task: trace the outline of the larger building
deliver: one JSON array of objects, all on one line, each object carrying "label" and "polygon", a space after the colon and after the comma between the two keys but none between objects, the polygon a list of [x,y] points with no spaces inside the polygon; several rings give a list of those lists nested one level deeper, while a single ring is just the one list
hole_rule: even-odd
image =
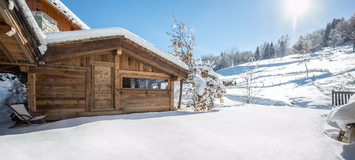
[{"label": "larger building", "polygon": [[59,0],[0,0],[0,71],[12,73],[27,77],[25,81],[28,87],[28,105],[31,110],[48,114],[47,119],[56,120],[83,116],[106,115],[118,114],[135,112],[166,111],[174,109],[174,81],[187,78],[188,68],[185,64],[174,57],[134,34],[122,28],[91,29],[73,13]]}]

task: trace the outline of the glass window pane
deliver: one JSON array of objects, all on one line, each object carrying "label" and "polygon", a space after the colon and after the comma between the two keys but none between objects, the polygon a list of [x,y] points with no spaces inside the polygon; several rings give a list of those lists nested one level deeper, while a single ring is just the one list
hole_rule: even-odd
[{"label": "glass window pane", "polygon": [[168,89],[168,80],[160,79],[153,79],[135,78],[131,78],[123,77],[123,88],[138,88],[155,89]]}]

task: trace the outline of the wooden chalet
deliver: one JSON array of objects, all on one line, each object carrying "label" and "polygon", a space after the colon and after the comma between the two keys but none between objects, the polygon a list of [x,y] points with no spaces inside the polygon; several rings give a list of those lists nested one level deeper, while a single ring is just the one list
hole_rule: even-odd
[{"label": "wooden chalet", "polygon": [[[46,120],[55,120],[71,118],[81,116],[110,115],[136,112],[165,111],[174,110],[174,81],[187,78],[188,72],[185,64],[137,36],[121,28],[95,29],[90,29],[78,19],[64,18],[63,27],[59,27],[62,32],[46,33],[47,51],[40,50],[41,40],[38,33],[34,32],[37,26],[31,26],[24,17],[31,16],[26,13],[26,9],[41,11],[51,14],[51,10],[62,11],[63,7],[58,9],[51,0],[15,0],[15,8],[11,10],[9,0],[0,0],[1,31],[0,42],[0,71],[27,75],[28,95],[28,105],[31,111],[44,112],[48,115]],[[55,19],[64,15],[57,13],[57,17],[51,17]],[[23,2],[27,2],[27,6],[21,7]],[[13,30],[15,30],[15,34],[11,35]]]}]

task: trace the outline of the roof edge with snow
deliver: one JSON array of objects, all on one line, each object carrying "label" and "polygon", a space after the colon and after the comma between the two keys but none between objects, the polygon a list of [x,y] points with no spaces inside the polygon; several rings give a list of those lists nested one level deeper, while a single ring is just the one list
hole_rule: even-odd
[{"label": "roof edge with snow", "polygon": [[47,40],[48,44],[62,43],[81,40],[85,40],[97,38],[110,37],[119,36],[123,36],[128,39],[149,50],[154,53],[169,61],[186,70],[189,70],[189,68],[185,63],[166,52],[138,36],[122,28],[116,27],[111,28],[94,29],[84,30],[68,31],[62,32],[46,33]]},{"label": "roof edge with snow", "polygon": [[[34,36],[36,37],[39,42],[39,44],[38,48],[42,55],[44,54],[47,49],[47,46],[46,37],[38,25],[33,16],[31,11],[28,6],[25,0],[16,0],[16,2],[15,4],[17,9],[19,9],[19,11],[23,13],[24,17],[24,18],[27,22],[30,28],[32,28],[32,29],[35,34]],[[12,9],[11,7],[10,9]]]},{"label": "roof edge with snow", "polygon": [[65,15],[74,23],[80,27],[85,30],[88,29],[92,29],[89,27],[74,14],[70,9],[59,0],[46,0],[49,2],[59,10]]}]

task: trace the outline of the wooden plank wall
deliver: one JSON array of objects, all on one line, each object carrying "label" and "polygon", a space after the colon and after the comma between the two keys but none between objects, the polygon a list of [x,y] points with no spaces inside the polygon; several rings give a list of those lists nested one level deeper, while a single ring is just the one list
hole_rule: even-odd
[{"label": "wooden plank wall", "polygon": [[[90,75],[91,70],[87,68],[92,61],[111,62],[118,65],[113,67],[121,70],[140,71],[143,73],[152,72],[157,70],[149,66],[128,57],[122,54],[115,58],[116,51],[112,51],[112,53],[80,58],[63,60],[58,62],[49,63],[44,66],[36,68],[36,94],[37,112],[45,112],[49,115],[46,120],[56,120],[77,117],[79,112],[90,111],[86,107],[86,103],[94,103],[92,98],[94,98],[90,85],[85,83],[92,83],[88,81],[87,82],[85,77]],[[112,105],[118,104],[114,108],[117,110],[124,110],[125,113],[156,111],[166,111],[171,110],[173,99],[173,89],[170,87],[166,90],[125,89],[120,87],[122,86],[120,78],[117,82],[119,86],[115,85],[118,89],[112,92],[119,96],[111,96],[121,99],[113,101]],[[120,75],[116,72],[112,71],[112,77],[121,78],[122,74]],[[56,69],[52,67],[57,66],[61,69]],[[165,79],[169,79],[169,76],[165,75]],[[148,76],[157,75],[151,73]],[[169,81],[169,84],[174,84]],[[118,74],[118,76],[113,75]]]},{"label": "wooden plank wall", "polygon": [[121,54],[119,60],[120,58],[120,69],[125,70],[139,71],[152,72],[159,72],[159,71],[152,67],[139,62],[136,60],[127,56],[128,55]]},{"label": "wooden plank wall", "polygon": [[122,89],[120,95],[121,93],[120,106],[121,104],[121,109],[123,109],[124,113],[144,112],[155,111],[166,111],[170,110],[170,91],[150,91],[126,90]]},{"label": "wooden plank wall", "polygon": [[[65,119],[70,118],[77,117],[77,112],[85,111],[85,80],[86,72],[81,69],[86,67],[86,58],[77,58],[79,59],[68,60],[52,63],[46,65],[65,66],[72,66],[73,68],[64,69],[60,68],[56,69],[52,67],[49,70],[44,67],[36,67],[36,90],[37,112],[45,112],[48,116],[45,118],[48,120],[52,120]],[[79,70],[74,67],[81,67]]]},{"label": "wooden plank wall", "polygon": [[45,70],[36,72],[36,95],[37,111],[42,112],[46,111],[48,115],[47,119],[61,119],[72,118],[77,116],[76,112],[85,111],[85,72],[71,71],[66,71],[58,69],[50,69],[52,70],[45,71]]},{"label": "wooden plank wall", "polygon": [[81,30],[81,28],[75,24],[70,21],[64,14],[51,4],[45,0],[26,0],[26,2],[31,10],[37,11],[41,11],[45,13],[57,21],[57,25],[60,31],[66,31],[77,30]]}]

